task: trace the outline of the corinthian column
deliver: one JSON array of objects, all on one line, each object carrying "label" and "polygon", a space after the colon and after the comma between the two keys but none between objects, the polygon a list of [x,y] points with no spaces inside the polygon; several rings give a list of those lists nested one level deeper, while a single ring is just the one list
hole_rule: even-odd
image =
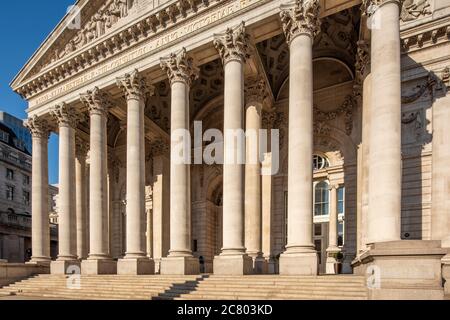
[{"label": "corinthian column", "polygon": [[262,191],[260,153],[260,145],[259,136],[262,124],[262,108],[265,95],[265,82],[258,78],[250,80],[245,89],[246,101],[246,153],[245,176],[245,246],[247,250],[247,254],[253,259],[253,268],[255,273],[266,273],[266,262],[262,254]]},{"label": "corinthian column", "polygon": [[76,221],[77,243],[77,254],[79,259],[83,260],[88,257],[88,238],[89,234],[88,227],[87,196],[86,173],[87,175],[86,166],[86,158],[88,150],[89,150],[88,143],[79,137],[76,137],[76,165],[75,169],[76,199]]},{"label": "corinthian column", "polygon": [[76,236],[76,217],[75,196],[76,192],[74,183],[75,179],[75,129],[77,125],[77,118],[73,109],[64,103],[55,107],[52,111],[53,117],[58,121],[59,129],[59,218],[58,233],[59,239],[58,243],[59,249],[59,254],[57,260],[51,263],[51,274],[62,274],[71,273],[71,267],[80,265],[77,259]]},{"label": "corinthian column", "polygon": [[118,262],[118,274],[132,274],[137,275],[150,274],[154,274],[154,262],[147,257],[146,250],[145,223],[146,219],[145,196],[145,133],[144,120],[145,98],[148,93],[153,94],[154,88],[147,85],[145,80],[136,69],[133,73],[125,75],[124,78],[118,79],[117,84],[123,88],[127,102],[127,162],[126,166],[127,174],[126,230],[127,234],[126,239],[126,256]]},{"label": "corinthian column", "polygon": [[[180,52],[172,54],[168,57],[161,59],[161,66],[163,70],[167,72],[171,85],[172,102],[171,111],[171,155],[170,178],[170,247],[169,256],[161,260],[161,274],[199,274],[199,261],[193,257],[191,246],[191,204],[190,181],[190,164],[189,111],[189,94],[192,83],[198,76],[198,71],[194,64],[192,59],[187,54],[186,50],[183,48]],[[180,145],[182,156],[180,159]]]},{"label": "corinthian column", "polygon": [[244,245],[244,209],[244,167],[242,159],[239,159],[239,154],[245,151],[245,141],[239,137],[243,132],[244,96],[244,65],[248,55],[248,36],[245,31],[245,26],[242,22],[237,28],[230,28],[223,34],[215,35],[214,44],[220,55],[224,66],[225,87],[224,92],[224,137],[223,200],[223,247],[221,255],[214,259],[214,274],[230,274],[237,275],[253,273],[252,260],[246,253]]},{"label": "corinthian column", "polygon": [[35,116],[27,120],[26,125],[30,131],[32,136],[33,149],[32,158],[32,247],[32,254],[31,263],[46,264],[50,264],[50,239],[48,197],[48,139],[50,133],[47,122],[43,119]]},{"label": "corinthian column", "polygon": [[111,259],[109,251],[108,218],[107,169],[107,119],[109,104],[106,94],[102,92],[97,88],[82,95],[81,99],[88,109],[90,116],[90,176],[89,180],[90,186],[89,212],[90,250],[88,259],[82,262],[82,274],[112,274],[116,273],[116,262]]},{"label": "corinthian column", "polygon": [[372,2],[372,18],[371,59],[372,91],[371,106],[376,112],[370,112],[370,146],[369,163],[370,167],[369,186],[369,207],[367,224],[368,228],[368,242],[370,243],[400,240],[401,192],[402,164],[401,153],[401,79],[399,5],[401,1],[395,0],[384,0]]},{"label": "corinthian column", "polygon": [[359,159],[358,163],[360,175],[358,190],[361,192],[360,196],[361,202],[357,219],[357,248],[359,253],[366,251],[367,237],[367,221],[369,206],[369,159],[370,145],[369,141],[370,135],[370,115],[372,111],[371,104],[371,84],[370,61],[370,46],[366,41],[362,40],[358,42],[358,48],[356,68],[357,73],[358,89],[362,95],[362,145],[358,155]]},{"label": "corinthian column", "polygon": [[313,151],[313,73],[312,52],[313,38],[320,29],[319,14],[319,0],[299,0],[295,4],[282,7],[281,19],[290,51],[289,135],[288,204],[288,242],[285,253],[280,257],[280,274],[289,275],[316,275],[318,271],[318,258],[313,243],[312,233],[313,227],[313,195],[312,166],[311,162]]}]

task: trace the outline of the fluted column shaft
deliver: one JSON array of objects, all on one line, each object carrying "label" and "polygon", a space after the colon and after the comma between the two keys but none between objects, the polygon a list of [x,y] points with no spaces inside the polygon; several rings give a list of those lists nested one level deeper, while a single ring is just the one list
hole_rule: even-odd
[{"label": "fluted column shaft", "polygon": [[223,177],[224,181],[223,188],[223,254],[245,253],[244,238],[244,165],[238,161],[237,157],[239,152],[239,148],[242,148],[233,136],[228,136],[226,132],[236,132],[243,129],[244,91],[244,66],[243,61],[235,60],[231,60],[225,64],[224,69],[225,86],[224,93],[225,100],[224,105],[224,130],[225,134],[224,143],[224,157],[225,161],[223,171]]},{"label": "fluted column shaft", "polygon": [[265,89],[265,85],[263,81],[256,80],[247,85],[245,92],[246,98],[246,153],[245,176],[245,246],[247,250],[247,254],[253,258],[262,257],[262,187],[260,153],[260,144],[259,137],[262,124],[262,104],[264,97]]},{"label": "fluted column shaft", "polygon": [[95,109],[91,109],[90,114],[91,129],[90,136],[90,193],[90,212],[89,216],[90,222],[90,247],[89,260],[109,259],[108,242],[108,217],[107,170],[107,114],[103,110]]},{"label": "fluted column shaft", "polygon": [[35,117],[28,120],[26,124],[32,134],[33,153],[32,154],[32,255],[31,262],[38,263],[50,263],[50,238],[48,196],[48,145],[49,131],[47,126],[47,122],[39,118]]},{"label": "fluted column shaft", "polygon": [[369,188],[368,239],[369,243],[400,240],[401,190],[402,169],[401,148],[401,79],[399,5],[399,1],[385,1],[375,10],[374,19],[381,22],[381,27],[372,28],[371,53],[372,93],[372,108],[377,111],[371,113],[370,134],[370,153],[369,157],[370,171]]},{"label": "fluted column shaft", "polygon": [[[171,244],[170,255],[175,256],[192,255],[191,244],[191,208],[190,185],[190,166],[186,164],[171,162],[171,181],[170,185],[171,189],[171,197],[170,201],[171,205]],[[181,81],[172,83],[172,105],[171,128],[172,132],[179,130],[188,130],[189,126],[189,110],[188,106],[189,96],[189,89],[186,83]],[[172,158],[176,156],[174,152],[176,152],[175,145],[180,142],[172,140]]]},{"label": "fluted column shaft", "polygon": [[313,207],[312,209],[313,189],[311,158],[313,153],[313,76],[312,53],[312,39],[307,35],[300,35],[293,39],[290,45],[290,72],[289,125],[289,154],[288,185],[289,194],[288,203],[288,240],[287,251],[310,251],[314,249],[312,239]]},{"label": "fluted column shaft", "polygon": [[75,172],[76,196],[76,216],[77,248],[77,255],[79,259],[85,259],[88,257],[89,249],[89,245],[88,240],[89,236],[88,223],[87,188],[86,154],[87,152],[86,142],[78,138],[77,143]]},{"label": "fluted column shaft", "polygon": [[74,182],[75,180],[75,138],[76,116],[68,105],[62,104],[54,109],[54,116],[58,119],[59,131],[59,216],[58,232],[59,238],[58,244],[59,250],[58,261],[71,261],[77,259],[76,236],[76,191]]},{"label": "fluted column shaft", "polygon": [[127,209],[127,245],[126,258],[134,258],[146,256],[145,247],[145,232],[143,223],[145,215],[145,152],[144,113],[145,103],[142,95],[129,95],[127,99],[127,171]]}]

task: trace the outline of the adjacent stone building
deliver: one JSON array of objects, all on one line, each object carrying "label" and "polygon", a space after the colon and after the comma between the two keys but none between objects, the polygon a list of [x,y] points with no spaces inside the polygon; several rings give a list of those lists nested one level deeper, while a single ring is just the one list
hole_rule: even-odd
[{"label": "adjacent stone building", "polygon": [[[113,1],[79,0],[80,16],[67,15],[12,82],[12,88],[28,101],[29,127],[33,136],[33,262],[50,264],[48,225],[47,140],[51,131],[60,134],[59,224],[59,256],[51,265],[52,273],[66,273],[69,266],[80,265],[83,274],[194,274],[202,272],[222,274],[279,273],[283,275],[311,275],[340,272],[372,275],[381,267],[384,289],[373,294],[386,297],[395,296],[401,289],[414,287],[416,298],[424,291],[442,295],[442,277],[448,277],[450,237],[450,165],[450,94],[450,2],[446,0],[375,1],[343,0],[223,0]],[[213,129],[278,130],[279,136],[264,153],[260,164],[191,164],[175,161],[180,129],[192,133]],[[192,157],[219,143],[226,154],[236,150],[232,138],[216,141],[205,136],[206,143],[191,144]],[[249,146],[266,136],[246,138]],[[261,175],[261,169],[274,169],[272,174]]]}]

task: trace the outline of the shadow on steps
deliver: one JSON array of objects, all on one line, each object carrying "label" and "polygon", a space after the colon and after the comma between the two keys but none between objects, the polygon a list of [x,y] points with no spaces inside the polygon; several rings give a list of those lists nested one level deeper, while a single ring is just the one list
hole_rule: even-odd
[{"label": "shadow on steps", "polygon": [[183,283],[174,284],[168,289],[162,293],[161,293],[157,296],[152,298],[152,300],[173,300],[180,297],[183,295],[191,293],[196,291],[197,288],[200,283],[210,277],[208,276],[210,275],[202,275],[202,276],[193,281],[187,281]]}]

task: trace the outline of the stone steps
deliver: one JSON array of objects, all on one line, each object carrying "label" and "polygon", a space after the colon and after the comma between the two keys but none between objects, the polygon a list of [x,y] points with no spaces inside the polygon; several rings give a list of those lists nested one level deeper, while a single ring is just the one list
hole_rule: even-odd
[{"label": "stone steps", "polygon": [[68,276],[41,275],[11,285],[0,290],[0,296],[4,294],[12,294],[25,297],[48,299],[105,300],[124,300],[128,299],[137,300],[245,300],[278,300],[291,299],[295,300],[332,299],[342,300],[347,299],[367,299],[367,291],[365,287],[365,281],[363,277],[350,276],[298,277],[276,276],[155,276],[80,276],[81,289],[69,289],[67,286]]}]

